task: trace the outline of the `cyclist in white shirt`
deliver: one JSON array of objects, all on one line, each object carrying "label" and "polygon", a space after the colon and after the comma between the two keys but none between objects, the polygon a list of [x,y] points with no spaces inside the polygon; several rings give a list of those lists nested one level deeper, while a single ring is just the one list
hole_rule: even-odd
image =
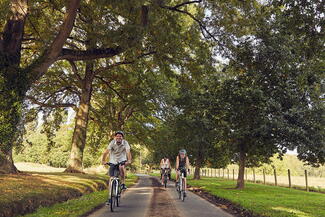
[{"label": "cyclist in white shirt", "polygon": [[[125,173],[126,171],[125,166],[129,164],[131,164],[132,157],[131,155],[129,143],[124,139],[124,133],[121,131],[117,131],[115,134],[114,140],[112,140],[109,144],[107,148],[104,152],[102,156],[102,164],[104,165],[106,164],[108,155],[109,155],[109,162],[113,164],[117,164],[121,162],[126,161],[125,165],[120,165],[119,167],[122,186],[122,189],[126,189],[125,182]],[[109,171],[109,176],[112,178],[114,175],[114,166],[110,166]],[[110,185],[109,188],[110,190]]]},{"label": "cyclist in white shirt", "polygon": [[162,179],[164,172],[164,170],[168,170],[168,176],[170,180],[170,162],[169,160],[165,155],[163,159],[162,157],[160,164],[161,172],[161,182],[163,186],[163,179]]}]

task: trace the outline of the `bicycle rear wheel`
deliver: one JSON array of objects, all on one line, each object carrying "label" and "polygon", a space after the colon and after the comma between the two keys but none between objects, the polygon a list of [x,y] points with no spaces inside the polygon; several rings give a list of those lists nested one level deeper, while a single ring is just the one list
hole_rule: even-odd
[{"label": "bicycle rear wheel", "polygon": [[117,196],[116,187],[116,182],[117,181],[113,180],[111,185],[110,200],[110,206],[111,212],[114,212],[114,210],[116,203],[116,194]]},{"label": "bicycle rear wheel", "polygon": [[164,179],[164,186],[166,189],[167,185],[167,176],[165,174]]},{"label": "bicycle rear wheel", "polygon": [[180,185],[178,187],[179,199],[181,199],[182,189],[182,181],[180,177],[179,181],[178,185]]}]

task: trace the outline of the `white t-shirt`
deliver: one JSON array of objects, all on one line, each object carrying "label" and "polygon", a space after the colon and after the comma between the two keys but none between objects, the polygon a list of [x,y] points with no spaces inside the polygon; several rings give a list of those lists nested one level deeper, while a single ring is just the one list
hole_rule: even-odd
[{"label": "white t-shirt", "polygon": [[169,168],[169,159],[164,160],[166,159],[162,159],[162,163],[161,168],[165,169],[168,168]]},{"label": "white t-shirt", "polygon": [[116,164],[122,161],[126,161],[127,159],[127,151],[130,151],[130,147],[127,141],[126,140],[122,140],[121,144],[118,145],[116,141],[117,140],[112,140],[109,144],[107,148],[110,152],[110,163]]}]

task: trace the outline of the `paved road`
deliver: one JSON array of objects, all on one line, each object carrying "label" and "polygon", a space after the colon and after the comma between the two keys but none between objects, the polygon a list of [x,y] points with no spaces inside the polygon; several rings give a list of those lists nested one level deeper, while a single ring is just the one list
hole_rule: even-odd
[{"label": "paved road", "polygon": [[87,217],[106,217],[110,216],[119,217],[171,217],[199,217],[197,216],[206,217],[232,217],[232,216],[209,202],[190,192],[188,192],[185,202],[180,201],[174,187],[174,183],[169,183],[167,188],[160,187],[158,181],[154,178],[144,175],[140,175],[138,184],[133,187],[128,189],[122,196],[121,206],[116,208],[116,212],[111,213],[108,205],[96,211]]}]

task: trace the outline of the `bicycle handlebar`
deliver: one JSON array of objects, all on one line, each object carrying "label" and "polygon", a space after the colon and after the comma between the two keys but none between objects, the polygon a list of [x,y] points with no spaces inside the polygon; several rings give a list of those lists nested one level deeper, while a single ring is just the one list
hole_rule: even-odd
[{"label": "bicycle handlebar", "polygon": [[128,161],[124,160],[126,161],[117,162],[119,163],[115,164],[108,162],[104,164],[106,165],[113,166],[124,165],[126,165],[124,164]]}]

